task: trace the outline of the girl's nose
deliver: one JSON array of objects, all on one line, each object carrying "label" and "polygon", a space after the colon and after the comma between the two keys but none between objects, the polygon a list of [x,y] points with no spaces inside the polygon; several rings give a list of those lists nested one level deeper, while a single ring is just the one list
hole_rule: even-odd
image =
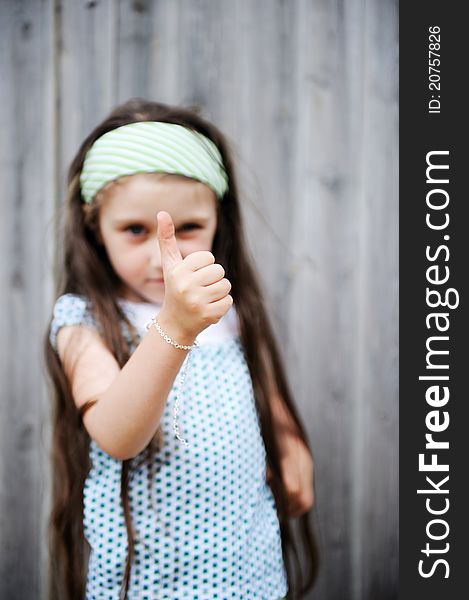
[{"label": "girl's nose", "polygon": [[149,241],[149,249],[148,247],[149,254],[149,258],[150,266],[152,270],[161,270],[161,254],[157,238],[156,239],[156,235],[153,239],[153,236]]}]

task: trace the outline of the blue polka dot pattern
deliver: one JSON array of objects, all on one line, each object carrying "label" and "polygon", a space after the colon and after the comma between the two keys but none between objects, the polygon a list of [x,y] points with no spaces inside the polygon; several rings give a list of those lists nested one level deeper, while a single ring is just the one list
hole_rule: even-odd
[{"label": "blue polka dot pattern", "polygon": [[[187,448],[176,439],[172,427],[172,411],[180,379],[179,374],[169,395],[161,423],[164,434],[163,446],[155,455],[151,495],[148,489],[148,466],[138,464],[140,455],[133,460],[129,492],[134,530],[135,553],[128,596],[128,600],[273,600],[286,596],[287,584],[282,554],[279,524],[272,492],[265,479],[266,454],[253,395],[252,384],[240,339],[236,336],[233,340],[203,346],[192,352],[183,394],[181,400],[180,433],[191,444]],[[127,555],[127,537],[120,497],[121,462],[108,455],[91,439],[90,452],[92,467],[84,485],[84,531],[91,548],[86,591],[86,599],[118,599]],[[50,339],[55,348],[58,329],[65,324],[80,324],[97,328],[82,297],[66,294],[56,301]]]}]

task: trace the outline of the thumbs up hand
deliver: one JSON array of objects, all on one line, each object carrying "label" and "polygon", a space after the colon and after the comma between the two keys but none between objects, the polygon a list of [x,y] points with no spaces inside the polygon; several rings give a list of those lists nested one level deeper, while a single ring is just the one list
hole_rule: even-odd
[{"label": "thumbs up hand", "polygon": [[178,343],[192,343],[196,336],[210,325],[218,322],[234,302],[230,294],[231,284],[224,276],[225,272],[221,264],[216,264],[214,255],[208,251],[197,251],[188,255],[183,259],[176,241],[174,224],[169,213],[161,211],[157,214],[158,230],[157,236],[160,249],[165,289],[164,302],[157,319],[165,330],[163,323],[168,325],[168,333]]}]

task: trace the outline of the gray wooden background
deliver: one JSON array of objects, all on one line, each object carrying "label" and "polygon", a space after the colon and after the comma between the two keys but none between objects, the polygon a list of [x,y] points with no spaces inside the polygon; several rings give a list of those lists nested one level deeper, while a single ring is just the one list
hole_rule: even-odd
[{"label": "gray wooden background", "polygon": [[40,342],[52,305],[56,247],[54,213],[63,198],[65,171],[81,140],[115,104],[135,96],[184,105],[196,105],[225,132],[235,148],[250,243],[259,268],[297,402],[307,425],[315,455],[317,512],[324,564],[317,587],[307,598],[319,600],[388,600],[397,598],[398,548],[398,0],[94,0],[0,0],[0,290],[1,356],[0,449],[0,597],[11,600],[45,598],[46,569],[45,526],[49,497],[49,417]]}]

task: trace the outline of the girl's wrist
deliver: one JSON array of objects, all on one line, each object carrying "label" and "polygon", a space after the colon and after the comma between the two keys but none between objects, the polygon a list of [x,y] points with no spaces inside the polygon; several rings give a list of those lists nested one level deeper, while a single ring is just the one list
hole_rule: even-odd
[{"label": "girl's wrist", "polygon": [[181,327],[177,320],[166,314],[163,308],[155,317],[163,332],[169,336],[175,343],[186,346],[190,346],[194,344],[196,334],[188,332]]}]

